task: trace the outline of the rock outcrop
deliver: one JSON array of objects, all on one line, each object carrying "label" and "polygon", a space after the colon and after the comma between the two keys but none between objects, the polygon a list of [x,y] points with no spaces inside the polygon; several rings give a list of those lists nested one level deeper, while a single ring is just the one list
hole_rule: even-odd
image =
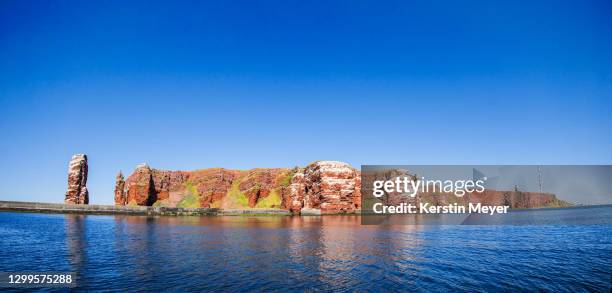
[{"label": "rock outcrop", "polygon": [[[260,168],[248,170],[233,170],[221,168],[202,169],[193,171],[174,171],[153,169],[145,164],[139,165],[123,184],[122,177],[118,175],[115,193],[115,204],[120,205],[143,205],[148,206],[222,208],[229,209],[266,208],[279,208],[288,210],[296,214],[315,214],[352,213],[361,210],[362,183],[361,173],[346,163],[335,161],[316,161],[302,168]],[[480,194],[467,194],[461,198],[446,194],[422,194],[409,201],[417,203],[421,201],[438,204],[458,203],[463,204],[470,202],[491,205],[508,205],[514,208],[565,206],[567,203],[557,199],[554,195],[529,192],[512,192],[487,190]],[[376,173],[364,175],[364,180],[371,181],[371,176],[381,179],[389,179],[403,174],[412,176],[407,170],[397,170],[389,173]],[[394,194],[389,194],[385,198],[389,205],[397,202]],[[368,190],[363,190],[364,194],[368,194]]]},{"label": "rock outcrop", "polygon": [[[359,172],[345,163],[330,161],[320,161],[311,164],[304,168],[260,168],[248,170],[232,170],[220,168],[203,169],[192,171],[172,171],[155,169],[143,164],[138,166],[125,182],[123,191],[118,178],[115,193],[116,205],[157,205],[173,207],[252,208],[282,208],[299,214],[302,208],[319,210],[324,213],[351,213],[360,207],[360,181]],[[120,198],[121,191],[125,196],[125,201]]]},{"label": "rock outcrop", "polygon": [[222,168],[213,168],[209,169],[203,169],[185,173],[183,179],[184,183],[180,183],[173,186],[173,194],[180,194],[180,189],[191,189],[190,194],[196,193],[199,197],[197,201],[201,207],[221,207],[221,204],[228,193],[235,179],[240,175],[240,171],[236,170],[230,170]]},{"label": "rock outcrop", "polygon": [[87,156],[84,154],[74,154],[69,164],[68,177],[68,189],[65,195],[65,204],[89,204],[89,196],[88,191],[86,186],[88,173],[88,169]]},{"label": "rock outcrop", "polygon": [[[248,208],[260,207],[271,208],[281,208],[281,197],[288,192],[288,184],[290,178],[286,179],[291,170],[280,168],[241,170],[231,170],[220,168],[203,169],[192,171],[171,171],[154,169],[142,164],[127,178],[125,188],[126,204],[139,205],[148,205],[159,204],[165,206],[203,207]],[[121,201],[115,203],[121,205]]]},{"label": "rock outcrop", "polygon": [[446,193],[438,193],[434,194],[420,193],[419,197],[421,201],[429,203],[433,205],[445,205],[455,203],[466,206],[470,203],[480,203],[484,205],[506,205],[512,208],[529,208],[552,207],[567,207],[571,204],[557,198],[554,194],[548,193],[513,191],[502,191],[487,189],[480,193],[468,193],[462,197],[458,197],[452,194]]},{"label": "rock outcrop", "polygon": [[140,164],[136,169],[133,174],[129,176],[126,182],[127,189],[126,198],[127,204],[134,205],[151,206],[156,200],[155,186],[153,180],[153,171],[147,164]]},{"label": "rock outcrop", "polygon": [[116,178],[116,181],[114,193],[115,197],[114,196],[115,204],[118,205],[123,205],[127,204],[127,200],[125,194],[125,181],[122,172],[119,172]]},{"label": "rock outcrop", "polygon": [[[388,192],[383,189],[383,193],[380,198],[367,198],[363,201],[371,204],[364,209],[370,212],[372,208],[371,203],[377,202],[381,202],[387,205],[398,205],[402,203],[412,204],[417,206],[421,203],[426,203],[436,206],[443,206],[451,204],[456,204],[462,206],[467,206],[471,203],[475,204],[479,203],[489,206],[500,206],[505,205],[511,208],[531,208],[554,207],[563,207],[572,206],[569,203],[559,199],[553,194],[549,193],[529,192],[525,192],[517,190],[511,191],[503,191],[490,189],[486,189],[482,192],[468,192],[462,196],[457,196],[450,192],[429,192],[417,191],[417,196],[413,197],[404,192]],[[416,181],[417,175],[407,170],[399,169],[374,169],[372,170],[366,170],[361,174],[366,185],[363,189],[359,188],[364,194],[372,195],[372,183],[377,180],[387,181],[399,177],[411,177]]]},{"label": "rock outcrop", "polygon": [[[281,198],[288,195],[287,183],[291,180],[286,178],[287,176],[291,176],[289,169],[275,168],[273,169],[253,169],[246,172],[245,176],[241,177],[239,183],[237,183],[238,189],[241,192],[245,195],[248,201],[248,206],[252,208],[257,206],[257,204],[268,198],[270,203],[266,206],[270,208],[280,208],[282,204]],[[282,180],[285,180],[285,184],[283,184]]]},{"label": "rock outcrop", "polygon": [[317,161],[304,168],[297,171],[294,175],[291,183],[288,203],[285,207],[296,213],[299,212],[304,208],[311,210],[313,209],[318,210],[322,213],[351,213],[360,208],[361,195],[359,189],[361,184],[360,173],[349,165],[345,163],[336,161]]}]

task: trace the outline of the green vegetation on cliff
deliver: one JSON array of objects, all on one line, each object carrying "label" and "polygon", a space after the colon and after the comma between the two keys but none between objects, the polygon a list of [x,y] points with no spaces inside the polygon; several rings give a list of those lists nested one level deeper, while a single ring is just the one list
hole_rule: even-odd
[{"label": "green vegetation on cliff", "polygon": [[296,168],[291,169],[282,179],[280,183],[281,186],[284,187],[288,187],[291,183],[291,181],[293,177],[298,170],[298,167],[294,167]]},{"label": "green vegetation on cliff", "polygon": [[255,208],[280,208],[281,204],[281,198],[276,190],[272,190],[268,196],[266,197],[260,198],[255,206]]},{"label": "green vegetation on cliff", "polygon": [[193,184],[192,182],[188,181],[185,184],[185,194],[183,198],[177,203],[177,207],[182,208],[199,208],[200,206],[200,196],[196,188]]},{"label": "green vegetation on cliff", "polygon": [[165,201],[163,200],[158,200],[154,203],[153,203],[152,207],[165,207],[167,206]]},{"label": "green vegetation on cliff", "polygon": [[241,180],[237,179],[232,182],[231,187],[222,203],[222,208],[249,208],[248,203],[248,199],[244,193],[240,191],[240,181]]}]

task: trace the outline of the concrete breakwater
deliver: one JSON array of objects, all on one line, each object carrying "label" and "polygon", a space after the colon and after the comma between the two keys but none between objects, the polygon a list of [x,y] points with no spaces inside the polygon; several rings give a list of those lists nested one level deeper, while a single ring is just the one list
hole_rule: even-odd
[{"label": "concrete breakwater", "polygon": [[205,216],[228,215],[272,215],[287,216],[292,214],[289,211],[280,209],[235,209],[227,210],[216,208],[175,208],[161,207],[139,206],[92,205],[83,205],[67,204],[49,203],[6,201],[0,201],[0,211],[38,212],[39,213],[65,213],[88,214],[104,214],[111,215],[115,214],[132,215],[145,215],[154,216],[158,215],[167,216]]}]

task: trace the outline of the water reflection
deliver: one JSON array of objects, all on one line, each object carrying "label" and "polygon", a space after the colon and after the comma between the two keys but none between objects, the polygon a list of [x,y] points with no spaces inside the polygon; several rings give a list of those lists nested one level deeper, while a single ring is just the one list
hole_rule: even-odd
[{"label": "water reflection", "polygon": [[82,273],[84,266],[85,268],[86,250],[87,242],[85,229],[86,227],[86,216],[82,215],[77,215],[69,214],[65,216],[65,220],[66,242],[67,243],[69,260],[71,266],[71,270],[79,275]]},{"label": "water reflection", "polygon": [[[453,289],[476,290],[480,288],[498,290],[512,285],[514,289],[525,289],[529,286],[553,290],[577,284],[579,288],[596,289],[606,284],[606,269],[612,265],[612,239],[609,227],[561,227],[554,229],[543,227],[465,226],[363,225],[359,216],[293,217],[170,217],[65,215],[64,221],[67,256],[71,269],[80,275],[82,288],[117,291],[160,290],[183,291],[241,291],[250,290],[275,291],[292,289],[300,291],[317,290],[347,290],[394,291],[408,289]],[[555,276],[564,276],[553,283],[547,282]],[[513,276],[519,276],[523,283],[516,283]]]},{"label": "water reflection", "polygon": [[[158,281],[170,277],[176,280],[188,280],[192,278],[201,278],[217,284],[224,284],[230,289],[233,285],[228,282],[227,274],[231,273],[234,279],[266,279],[268,275],[287,276],[281,282],[287,281],[287,286],[305,286],[301,289],[308,289],[314,279],[322,287],[338,288],[356,285],[364,278],[375,279],[388,279],[389,266],[402,274],[410,269],[410,261],[418,258],[417,253],[422,240],[413,233],[420,230],[420,226],[362,226],[358,216],[310,217],[156,217],[116,216],[112,218],[112,238],[108,242],[112,247],[112,258],[106,263],[117,267],[106,273],[109,277],[120,279],[138,279],[140,285],[133,289],[159,288]],[[83,270],[86,246],[85,216],[68,215],[66,219],[68,229],[67,238],[71,253],[71,262],[77,272]],[[256,283],[252,289],[265,289],[267,284]],[[215,267],[223,265],[224,270],[208,270],[210,266]]]}]

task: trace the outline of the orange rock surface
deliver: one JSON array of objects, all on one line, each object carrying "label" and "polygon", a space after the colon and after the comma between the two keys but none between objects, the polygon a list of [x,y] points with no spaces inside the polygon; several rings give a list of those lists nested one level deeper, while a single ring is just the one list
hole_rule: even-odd
[{"label": "orange rock surface", "polygon": [[[155,169],[143,164],[138,166],[125,182],[124,187],[121,186],[121,180],[117,179],[115,196],[120,199],[121,189],[125,195],[125,200],[119,199],[114,202],[118,205],[128,204],[149,206],[157,204],[168,206],[178,206],[187,202],[192,207],[255,208],[282,208],[298,213],[305,207],[311,209],[320,209],[322,213],[351,213],[360,207],[360,181],[359,172],[346,163],[331,161],[317,161],[303,168],[260,168],[248,170],[232,170],[220,168],[214,168],[191,171],[172,171]],[[197,202],[190,201],[189,197],[197,198]]]},{"label": "orange rock surface", "polygon": [[[353,213],[361,209],[361,173],[346,163],[335,161],[316,161],[302,168],[259,168],[247,170],[233,170],[221,168],[213,168],[190,171],[171,171],[154,169],[144,164],[138,166],[125,182],[117,178],[116,195],[116,205],[157,205],[173,207],[235,208],[239,209],[256,208],[279,208],[288,210],[296,214],[306,211],[317,214],[344,213]],[[484,190],[486,192],[467,194],[460,198],[449,194],[420,194],[417,201],[429,202],[433,204],[447,204],[453,202],[460,204],[481,203],[488,205],[508,205],[513,208],[526,208],[564,206],[568,205],[551,194],[529,192]],[[397,170],[388,174],[376,174],[382,178],[393,177],[406,171]],[[393,195],[388,200],[393,203]]]}]

